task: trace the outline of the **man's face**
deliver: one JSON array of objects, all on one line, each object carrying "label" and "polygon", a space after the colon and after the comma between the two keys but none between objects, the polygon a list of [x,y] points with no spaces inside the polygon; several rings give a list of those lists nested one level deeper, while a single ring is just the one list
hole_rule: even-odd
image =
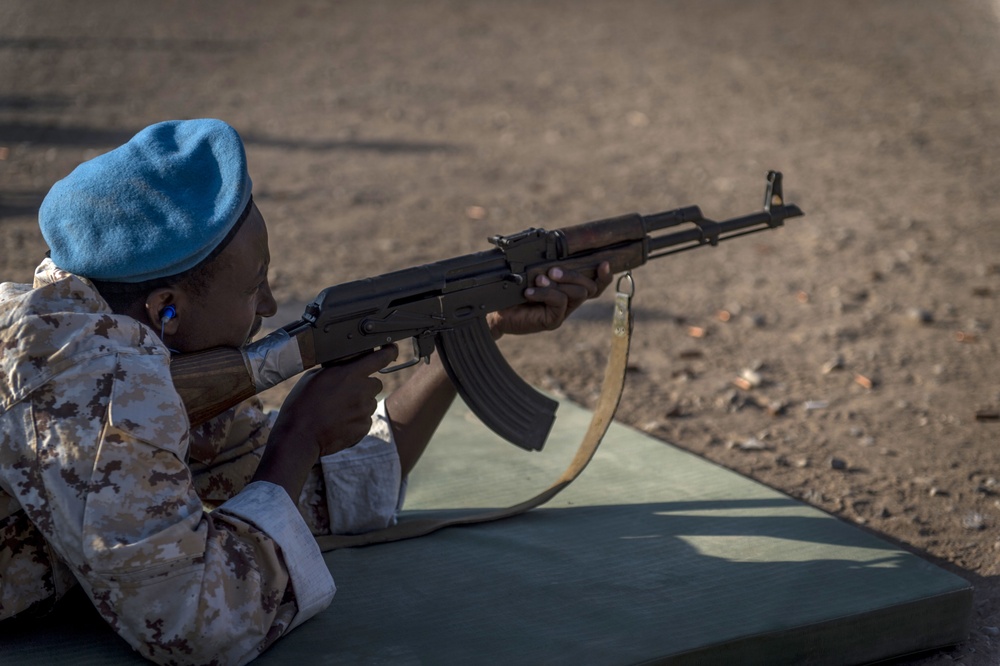
[{"label": "man's face", "polygon": [[176,332],[168,341],[169,346],[180,352],[193,352],[220,346],[243,347],[260,330],[262,318],[273,316],[278,309],[270,288],[267,273],[270,259],[266,226],[263,218],[255,204],[251,204],[251,211],[240,229],[225,248],[213,261],[212,279],[203,293],[195,295],[178,286]]}]

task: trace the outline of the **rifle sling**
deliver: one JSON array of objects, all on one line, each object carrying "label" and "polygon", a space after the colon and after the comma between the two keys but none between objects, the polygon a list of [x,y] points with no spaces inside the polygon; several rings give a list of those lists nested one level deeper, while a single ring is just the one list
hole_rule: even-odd
[{"label": "rifle sling", "polygon": [[359,535],[328,535],[315,537],[323,552],[344,548],[384,543],[422,536],[447,527],[495,521],[517,515],[546,503],[576,479],[591,460],[613,419],[623,392],[632,328],[631,293],[624,293],[619,289],[616,299],[612,343],[599,400],[587,431],[572,461],[560,477],[549,487],[532,498],[505,508],[493,509],[467,516],[442,519],[420,519],[406,520],[386,528]]}]

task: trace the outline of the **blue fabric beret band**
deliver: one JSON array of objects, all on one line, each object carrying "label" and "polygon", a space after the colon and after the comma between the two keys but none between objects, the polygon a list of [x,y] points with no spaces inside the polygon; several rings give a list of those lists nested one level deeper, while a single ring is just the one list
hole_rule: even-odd
[{"label": "blue fabric beret band", "polygon": [[83,163],[52,187],[39,209],[39,224],[54,264],[74,274],[100,280],[134,283],[178,274],[197,265],[223,241],[250,201],[252,186],[242,140],[232,127],[217,119],[160,122],[144,129],[123,146]]}]

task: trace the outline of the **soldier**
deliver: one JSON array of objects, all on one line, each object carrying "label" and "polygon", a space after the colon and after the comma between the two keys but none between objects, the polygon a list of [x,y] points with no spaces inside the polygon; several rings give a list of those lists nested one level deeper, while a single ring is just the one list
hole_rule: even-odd
[{"label": "soldier", "polygon": [[[168,121],[147,127],[122,147],[82,164],[50,190],[39,211],[40,228],[51,252],[36,270],[33,285],[0,283],[0,498],[0,618],[39,616],[78,583],[110,626],[144,656],[160,663],[245,663],[330,603],[336,588],[312,535],[361,532],[391,525],[403,501],[406,480],[456,393],[438,361],[421,367],[399,390],[377,403],[382,384],[370,375],[395,359],[395,347],[387,347],[355,361],[305,374],[276,413],[266,413],[256,398],[192,430],[169,373],[170,354],[246,345],[277,308],[267,278],[269,258],[266,223],[254,202],[243,144],[235,130],[219,120]],[[557,268],[524,292],[529,303],[490,316],[494,337],[556,328],[583,301],[599,294],[611,281],[606,264],[595,281]]]}]

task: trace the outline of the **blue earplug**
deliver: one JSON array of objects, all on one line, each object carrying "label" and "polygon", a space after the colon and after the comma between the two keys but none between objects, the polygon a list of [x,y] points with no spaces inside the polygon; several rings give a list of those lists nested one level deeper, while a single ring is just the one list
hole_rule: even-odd
[{"label": "blue earplug", "polygon": [[176,317],[176,308],[172,305],[168,305],[160,312],[161,320],[161,336],[160,334],[161,341],[164,337],[165,327],[166,322]]}]

